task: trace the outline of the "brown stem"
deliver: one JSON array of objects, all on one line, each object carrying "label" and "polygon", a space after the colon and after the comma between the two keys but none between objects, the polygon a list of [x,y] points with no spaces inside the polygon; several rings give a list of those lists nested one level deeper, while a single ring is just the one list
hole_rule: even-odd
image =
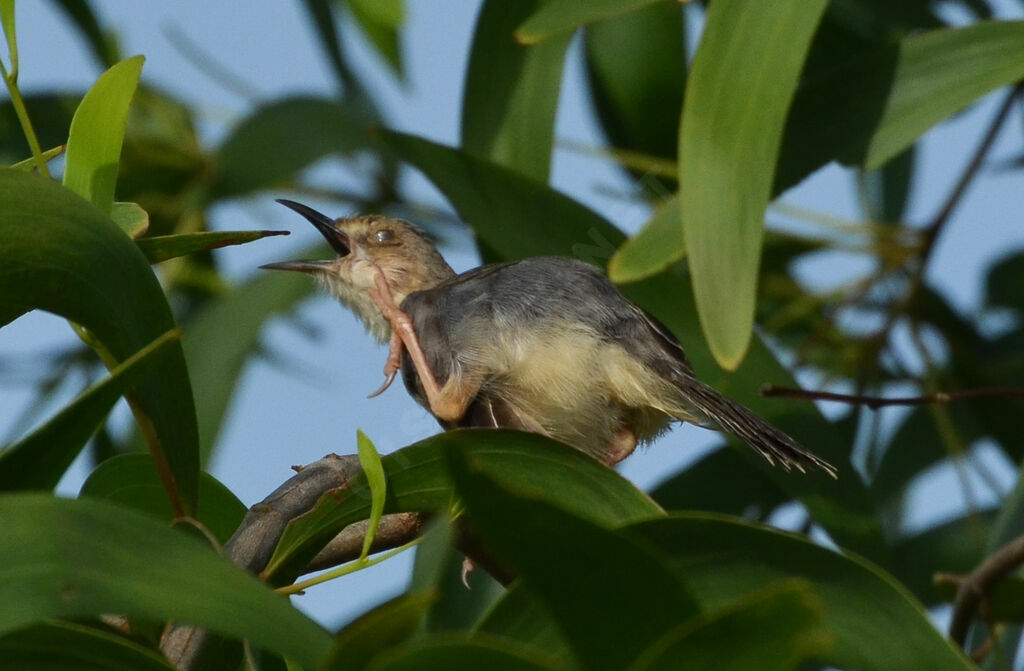
[{"label": "brown stem", "polygon": [[949,392],[941,392],[919,396],[887,398],[855,394],[846,394],[778,386],[769,383],[761,387],[761,395],[768,397],[791,398],[805,400],[820,400],[840,402],[857,405],[864,405],[872,409],[888,406],[910,406],[947,403],[952,401],[975,398],[997,396],[1017,396],[1024,397],[1024,388],[1006,387],[997,387],[981,388]]},{"label": "brown stem", "polygon": [[953,612],[949,632],[950,638],[960,646],[964,646],[971,623],[982,604],[990,598],[990,592],[998,582],[1024,564],[1024,535],[1008,543],[978,566],[966,577],[958,581],[958,589],[953,605]]}]

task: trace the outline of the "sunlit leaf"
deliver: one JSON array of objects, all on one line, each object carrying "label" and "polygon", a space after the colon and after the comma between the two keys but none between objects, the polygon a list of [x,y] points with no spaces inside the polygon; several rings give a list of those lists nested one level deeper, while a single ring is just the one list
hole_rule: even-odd
[{"label": "sunlit leaf", "polygon": [[632,282],[654,275],[667,269],[670,265],[684,256],[685,246],[678,195],[676,195],[660,205],[651,218],[637,234],[625,242],[615,253],[608,265],[609,276],[614,281],[620,283]]},{"label": "sunlit leaf", "polygon": [[264,230],[260,231],[210,231],[141,238],[135,242],[152,265],[170,259],[222,247],[243,244],[269,236],[288,235],[289,231]]},{"label": "sunlit leaf", "polygon": [[110,213],[113,202],[119,162],[129,107],[136,88],[144,61],[144,56],[136,56],[120,62],[102,74],[83,99],[72,121],[67,144],[65,168],[63,180],[65,186],[92,203],[104,213]]},{"label": "sunlit leaf", "polygon": [[345,0],[360,28],[387,64],[400,76],[403,70],[400,47],[400,29],[404,21],[404,9],[402,0]]},{"label": "sunlit leaf", "polygon": [[381,458],[374,444],[361,430],[357,430],[357,453],[361,468],[366,477],[371,496],[371,507],[368,526],[360,556],[360,560],[366,560],[383,512],[387,491],[387,483]]},{"label": "sunlit leaf", "polygon": [[679,136],[679,169],[681,218],[698,314],[710,348],[717,362],[726,369],[735,369],[743,359],[751,340],[766,205],[769,199],[786,117],[810,41],[827,2],[820,0],[782,0],[760,3],[725,0],[709,5],[705,29],[690,71]]},{"label": "sunlit leaf", "polygon": [[113,202],[111,212],[111,219],[130,237],[134,239],[139,237],[147,231],[149,226],[149,216],[147,212],[137,204],[132,202]]}]

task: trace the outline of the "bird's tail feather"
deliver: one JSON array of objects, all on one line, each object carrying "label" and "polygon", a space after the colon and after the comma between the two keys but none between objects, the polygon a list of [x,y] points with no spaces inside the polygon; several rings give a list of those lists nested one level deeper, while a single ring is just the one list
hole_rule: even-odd
[{"label": "bird's tail feather", "polygon": [[837,475],[836,468],[826,461],[806,449],[789,436],[745,407],[727,398],[711,387],[693,378],[686,380],[686,397],[695,410],[708,419],[700,425],[722,430],[735,436],[762,455],[770,463],[779,463],[786,469],[795,468],[803,472],[808,465],[819,468],[835,479]]}]

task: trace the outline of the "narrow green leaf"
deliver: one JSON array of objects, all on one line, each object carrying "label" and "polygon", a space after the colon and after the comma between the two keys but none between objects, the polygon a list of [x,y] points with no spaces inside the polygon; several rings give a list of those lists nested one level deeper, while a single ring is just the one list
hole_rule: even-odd
[{"label": "narrow green leaf", "polygon": [[[79,497],[101,499],[147,514],[165,523],[173,519],[174,515],[165,495],[158,475],[149,456],[141,453],[119,454],[105,460],[90,473],[80,490]],[[199,496],[202,503],[196,519],[223,545],[237,529],[247,511],[246,506],[225,486],[207,472],[201,472],[199,483]]]},{"label": "narrow green leaf", "polygon": [[181,332],[172,330],[152,342],[118,365],[105,379],[89,388],[55,416],[31,434],[0,452],[0,490],[52,489],[99,426],[103,423],[114,404],[129,390],[136,385],[169,350],[168,344],[177,342]]},{"label": "narrow green leaf", "polygon": [[755,3],[727,0],[709,6],[705,29],[690,72],[679,135],[679,168],[681,217],[699,318],[715,360],[723,367],[733,371],[743,359],[751,340],[766,205],[770,199],[772,183],[786,117],[811,38],[827,4],[825,0],[781,0]]},{"label": "narrow green leaf", "polygon": [[675,195],[658,207],[651,218],[637,234],[628,240],[616,251],[608,265],[609,278],[618,283],[633,282],[662,272],[685,255],[685,246],[678,195]]},{"label": "narrow green leaf", "polygon": [[7,44],[10,64],[9,74],[15,78],[19,69],[19,64],[16,33],[15,10],[15,0],[0,0],[0,20]]},{"label": "narrow green leaf", "polygon": [[357,430],[357,451],[359,460],[371,494],[371,507],[367,531],[365,535],[360,557],[361,562],[366,560],[383,512],[387,491],[387,483],[381,458],[373,443],[361,430]]},{"label": "narrow green leaf", "polygon": [[902,221],[909,199],[915,164],[915,155],[914,144],[876,170],[859,172],[857,178],[864,213],[871,221],[894,224]]},{"label": "narrow green leaf", "polygon": [[[118,361],[124,361],[175,325],[161,286],[137,246],[103,213],[54,181],[19,171],[0,169],[0,259],[0,326],[30,310],[41,309],[58,314],[86,327]],[[194,512],[198,472],[198,444],[194,404],[181,344],[173,343],[171,349],[140,383],[133,396],[147,417],[157,440],[149,445],[153,458],[166,479],[167,492],[184,514]]]},{"label": "narrow green leaf", "polygon": [[63,180],[65,186],[92,203],[103,212],[109,214],[113,203],[121,150],[130,103],[138,83],[144,61],[144,56],[134,56],[115,65],[102,74],[83,99],[73,118],[68,139],[65,169]]},{"label": "narrow green leaf", "polygon": [[[664,514],[649,498],[620,476],[577,450],[535,434],[494,430],[455,430],[426,439],[382,458],[389,491],[385,513],[409,511],[446,512],[451,504],[453,494],[441,454],[442,446],[455,445],[468,451],[479,463],[487,465],[504,482],[514,482],[519,489],[551,501],[596,524],[613,526]],[[340,490],[326,493],[310,512],[289,524],[264,572],[264,576],[274,583],[290,582],[320,548],[349,523],[369,518],[371,498],[365,476],[360,476]]]},{"label": "narrow green leaf", "polygon": [[825,653],[831,645],[831,635],[821,624],[822,617],[821,606],[807,584],[799,580],[791,580],[753,593],[720,609],[695,617],[668,634],[648,650],[630,667],[631,671],[673,670],[686,668],[722,671],[787,671],[804,668],[800,663]]},{"label": "narrow green leaf", "polygon": [[292,97],[270,103],[256,110],[236,127],[217,151],[217,179],[211,190],[212,199],[236,196],[294,179],[297,173],[323,157],[333,154],[347,154],[369,147],[369,137],[366,132],[368,121],[349,106],[332,99],[311,97]]},{"label": "narrow green leaf", "polygon": [[320,671],[335,669],[339,671],[359,671],[369,667],[379,654],[395,647],[413,635],[424,614],[436,597],[430,592],[420,592],[401,595],[369,611],[349,624],[339,632],[330,650],[317,667]]},{"label": "narrow green leaf", "polygon": [[539,0],[508,3],[503,0],[485,0],[478,16],[471,49],[462,104],[462,146],[468,152],[546,182],[550,171],[554,136],[554,124],[565,56],[569,41],[569,35],[541,45],[525,47],[515,42],[512,33],[519,22],[539,4]]},{"label": "narrow green leaf", "polygon": [[95,617],[107,613],[194,624],[232,637],[249,639],[254,646],[286,655],[311,668],[330,646],[330,637],[319,626],[250,575],[190,537],[138,513],[100,501],[62,499],[38,495],[9,494],[0,496],[0,536],[7,540],[0,548],[0,559],[6,579],[0,582],[0,633],[53,618]]},{"label": "narrow green leaf", "polygon": [[397,75],[401,76],[403,70],[400,48],[400,29],[403,25],[405,13],[402,0],[346,0],[354,18],[363,32],[377,51]]},{"label": "narrow green leaf", "polygon": [[37,671],[174,671],[175,667],[161,654],[113,632],[68,622],[48,622],[35,625],[0,636],[0,671],[19,671],[29,669]]},{"label": "narrow green leaf", "polygon": [[136,203],[130,202],[113,202],[111,212],[111,218],[130,238],[135,239],[143,235],[149,229],[149,215],[143,208]]},{"label": "narrow green leaf", "polygon": [[271,236],[288,235],[289,231],[267,230],[256,230],[252,231],[210,231],[141,238],[135,242],[152,265],[166,260],[226,246],[238,245]]},{"label": "narrow green leaf", "polygon": [[[28,157],[9,166],[10,168],[30,172],[34,170],[37,164],[35,157]],[[64,144],[44,151],[40,153],[44,161],[49,161],[63,153],[65,149]]]},{"label": "narrow green leaf", "polygon": [[448,671],[452,669],[485,669],[489,671],[559,671],[567,668],[555,664],[540,651],[496,637],[477,634],[467,635],[454,634],[441,637],[435,637],[415,640],[401,646],[375,660],[373,667],[375,671]]},{"label": "narrow green leaf", "polygon": [[495,472],[454,444],[445,449],[446,463],[475,535],[479,535],[487,548],[516,571],[523,586],[535,594],[556,621],[583,667],[590,669],[624,669],[646,649],[699,610],[692,597],[658,556],[647,547],[525,492],[502,475],[503,485],[490,475]]},{"label": "narrow green leaf", "polygon": [[855,58],[801,85],[790,112],[773,192],[780,194],[832,159],[872,171],[906,149],[934,124],[946,119],[986,93],[1024,78],[1024,21],[987,21],[960,28],[939,29],[915,35]]},{"label": "narrow green leaf", "polygon": [[515,31],[516,38],[525,44],[532,44],[562,33],[570,32],[584,25],[635,11],[660,0],[592,0],[582,3],[577,0],[555,0],[541,5]]}]

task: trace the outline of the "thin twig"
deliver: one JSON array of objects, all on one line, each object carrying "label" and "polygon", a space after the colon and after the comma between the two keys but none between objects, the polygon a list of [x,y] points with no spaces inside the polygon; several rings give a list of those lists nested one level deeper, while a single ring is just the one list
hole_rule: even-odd
[{"label": "thin twig", "polygon": [[967,576],[956,580],[957,589],[949,632],[950,638],[960,646],[964,646],[971,623],[980,607],[990,598],[992,590],[998,582],[1024,564],[1024,535],[1008,543],[978,566]]},{"label": "thin twig", "polygon": [[949,402],[959,400],[984,397],[1003,396],[1024,397],[1024,388],[1008,387],[990,387],[948,392],[943,392],[911,397],[896,397],[892,398],[809,390],[765,384],[761,389],[761,394],[766,397],[791,398],[805,400],[819,400],[840,402],[855,405],[864,405],[874,410],[886,406],[914,406]]}]

